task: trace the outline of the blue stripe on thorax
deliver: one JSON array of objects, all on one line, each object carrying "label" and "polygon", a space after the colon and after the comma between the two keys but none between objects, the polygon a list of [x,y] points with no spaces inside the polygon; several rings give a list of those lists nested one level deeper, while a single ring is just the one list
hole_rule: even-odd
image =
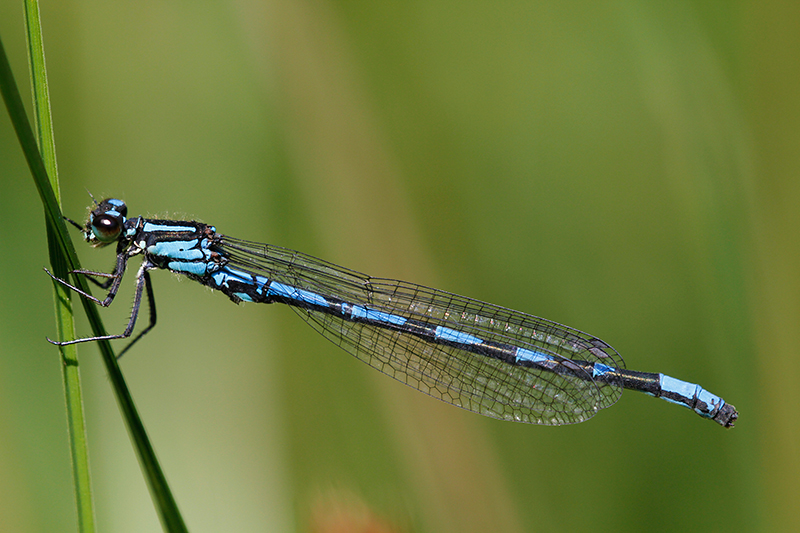
[{"label": "blue stripe on thorax", "polygon": [[175,260],[167,263],[167,268],[175,272],[178,272],[195,275],[201,277],[206,275],[212,272],[218,268],[218,265],[205,261],[191,261]]},{"label": "blue stripe on thorax", "polygon": [[153,255],[178,260],[193,261],[210,257],[210,251],[197,248],[199,239],[192,239],[189,240],[161,241],[147,247],[147,252]]},{"label": "blue stripe on thorax", "polygon": [[150,221],[146,221],[143,226],[143,231],[147,233],[172,232],[181,232],[194,233],[197,231],[197,227],[191,226],[164,224],[158,224]]},{"label": "blue stripe on thorax", "polygon": [[[144,222],[141,232],[143,239],[148,233],[157,241],[146,247],[146,252],[158,262],[162,262],[168,268],[173,271],[199,276],[203,276],[218,269],[219,265],[210,261],[212,254],[210,250],[211,240],[207,238],[196,238],[199,228],[191,226],[163,224],[155,224],[151,222]],[[187,233],[193,238],[181,239],[170,239],[163,235],[159,236],[159,233]]]}]

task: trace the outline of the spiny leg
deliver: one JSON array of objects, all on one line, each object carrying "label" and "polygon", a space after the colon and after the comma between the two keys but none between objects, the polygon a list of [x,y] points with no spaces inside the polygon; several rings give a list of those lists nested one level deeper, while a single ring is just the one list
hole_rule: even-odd
[{"label": "spiny leg", "polygon": [[111,274],[84,270],[71,271],[76,274],[81,274],[86,276],[96,284],[103,288],[108,288],[108,285],[100,283],[88,276],[108,277],[111,282],[109,291],[105,299],[101,300],[85,292],[64,280],[53,275],[50,271],[45,268],[45,272],[55,281],[69,288],[84,297],[104,307],[108,307],[112,302],[118,291],[125,271],[128,258],[128,254],[120,253],[117,257],[117,261],[114,270]]},{"label": "spiny leg", "polygon": [[[146,334],[153,329],[156,324],[157,315],[153,289],[152,288],[152,283],[147,268],[143,272],[142,277],[143,283],[146,290],[150,317],[149,325],[144,329],[119,352],[116,357],[118,360],[138,341]],[[138,308],[141,291],[137,291],[137,299],[134,304],[137,308],[137,315],[138,313]]]},{"label": "spiny leg", "polygon": [[[156,267],[145,260],[136,275],[136,288],[134,296],[134,301],[129,322],[122,334],[101,336],[89,337],[67,341],[54,341],[48,338],[47,340],[53,344],[60,346],[68,345],[92,341],[105,340],[110,340],[130,337],[135,326],[140,306],[143,291],[147,286],[148,297],[151,303],[151,323],[143,333],[149,331],[155,324],[155,309],[153,304],[152,291],[149,282],[149,275],[147,271]],[[118,289],[121,276],[117,277],[105,301],[101,301],[93,297],[57,278],[48,272],[54,279],[71,288],[77,292],[105,307],[110,304]],[[131,344],[140,338],[140,333]]]},{"label": "spiny leg", "polygon": [[[114,280],[118,275],[114,273],[109,273],[90,271],[80,269],[82,270],[73,270],[68,273],[75,274],[81,274],[85,276],[88,281],[105,290],[109,289]],[[95,277],[106,278],[107,281],[101,282],[93,278]]]}]

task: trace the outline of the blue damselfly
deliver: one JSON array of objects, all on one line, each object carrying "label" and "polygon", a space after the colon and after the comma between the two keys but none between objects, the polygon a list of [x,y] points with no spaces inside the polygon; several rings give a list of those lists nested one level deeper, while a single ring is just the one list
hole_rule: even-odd
[{"label": "blue damselfly", "polygon": [[140,254],[144,259],[137,273],[134,302],[129,323],[121,334],[51,343],[59,345],[131,337],[145,292],[149,303],[150,322],[119,355],[154,327],[156,320],[154,297],[148,271],[166,268],[226,294],[233,302],[285,303],[318,332],[369,365],[410,386],[446,402],[480,414],[504,420],[552,425],[582,422],[617,401],[624,388],[641,391],[686,407],[726,427],[732,427],[739,414],[734,407],[699,386],[661,374],[626,370],[621,356],[606,342],[578,330],[514,310],[403,281],[374,278],[287,248],[236,239],[216,232],[216,228],[199,222],[127,217],[127,206],[118,199],[107,199],[95,205],[85,226],[66,219],[83,232],[86,241],[99,248],[116,242],[117,260],[113,273],[75,270],[109,292],[102,301],[60,279],[52,278],[104,307],[111,304],[120,286],[129,258]]}]

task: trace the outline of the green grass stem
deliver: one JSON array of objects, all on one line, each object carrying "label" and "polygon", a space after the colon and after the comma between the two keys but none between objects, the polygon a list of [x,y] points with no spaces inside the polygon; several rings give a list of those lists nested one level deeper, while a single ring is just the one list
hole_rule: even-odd
[{"label": "green grass stem", "polygon": [[[60,348],[68,433],[79,532],[94,532],[96,528],[91,483],[85,415],[83,407],[82,392],[76,345]],[[38,145],[51,188],[60,204],[60,193],[45,60],[38,4],[38,0],[26,0],[24,4],[25,24],[28,43],[28,53],[32,87],[34,123],[36,130]],[[74,338],[74,316],[68,288],[54,282],[53,286],[56,324],[59,339]],[[47,223],[47,236],[53,274],[64,280],[68,273],[63,254],[58,252],[52,224]]]},{"label": "green grass stem", "polygon": [[[55,154],[52,136],[43,57],[41,52],[42,61],[31,59],[35,87],[34,94],[37,118],[45,114],[47,125],[40,123],[38,130],[43,139],[48,135],[49,141],[43,142],[43,152],[52,156],[49,166],[45,163],[30,124],[3,45],[0,38],[0,88],[13,125],[44,206],[53,273],[60,276],[69,271],[79,269],[80,265],[61,213],[54,186],[48,177],[48,168],[52,168],[55,179]],[[98,344],[111,382],[163,527],[166,531],[175,532],[188,531],[162,471],[109,343],[101,340]],[[60,350],[66,368],[64,380],[67,390],[67,404],[74,468],[81,471],[80,480],[76,478],[76,488],[81,531],[94,531],[94,523],[86,455],[85,434],[75,353],[74,348]],[[70,293],[56,290],[58,335],[71,336],[73,329],[71,319]],[[41,49],[41,34],[37,7],[26,6],[31,49]],[[106,335],[96,304],[86,299],[80,298],[95,336]],[[83,291],[90,291],[84,276],[73,275],[74,284]],[[80,460],[75,458],[75,448],[84,447]],[[70,315],[68,320],[63,320],[62,315]]]}]

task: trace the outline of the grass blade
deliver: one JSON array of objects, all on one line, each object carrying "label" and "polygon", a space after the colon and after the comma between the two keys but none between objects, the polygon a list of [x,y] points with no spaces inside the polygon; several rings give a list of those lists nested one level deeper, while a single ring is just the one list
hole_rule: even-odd
[{"label": "grass blade", "polygon": [[[68,234],[54,190],[48,178],[48,174],[28,119],[3,46],[0,38],[0,89],[14,127],[45,209],[46,222],[52,237],[50,241],[51,260],[54,271],[59,261],[65,263],[67,271],[80,268],[73,244]],[[121,410],[132,440],[163,527],[166,531],[179,532],[187,530],[154,452],[109,343],[101,340],[98,345]],[[96,304],[81,298],[94,335],[101,336],[106,334]],[[88,284],[82,276],[73,276],[74,284],[85,291],[89,290]],[[69,293],[62,298],[69,302]]]},{"label": "grass blade", "polygon": [[[76,346],[65,346],[60,350],[66,412],[79,532],[92,532],[96,530],[89,463],[88,447],[79,368]],[[60,200],[54,138],[38,4],[37,0],[25,0],[24,5],[25,23],[28,45],[34,108],[34,122],[44,165],[56,198]],[[53,283],[56,325],[59,338],[74,337],[74,315],[67,288]],[[68,272],[64,255],[58,252],[52,224],[47,224],[47,236],[52,268],[55,275],[64,279]]]}]

